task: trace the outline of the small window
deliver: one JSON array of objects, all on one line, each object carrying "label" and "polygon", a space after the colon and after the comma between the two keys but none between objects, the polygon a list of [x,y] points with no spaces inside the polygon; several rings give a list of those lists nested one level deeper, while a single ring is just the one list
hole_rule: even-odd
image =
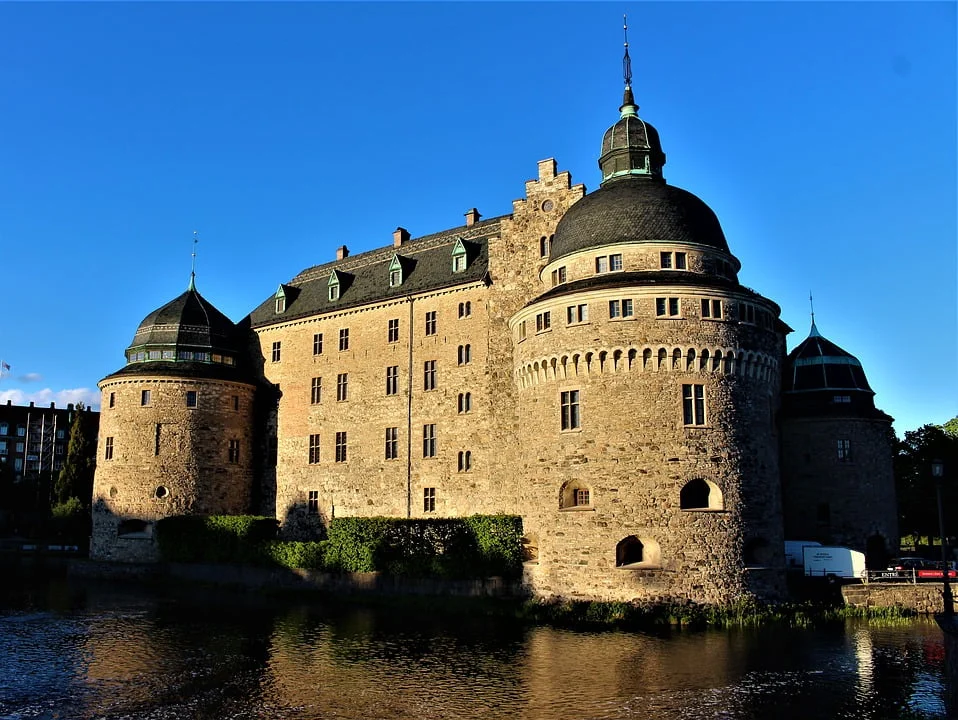
[{"label": "small window", "polygon": [[472,468],[471,451],[460,451],[458,454],[458,472],[469,472]]},{"label": "small window", "polygon": [[239,411],[240,407],[240,399],[238,395],[232,395],[232,407],[234,411]]},{"label": "small window", "polygon": [[197,391],[186,391],[186,406],[189,408],[196,408],[198,399]]},{"label": "small window", "polygon": [[837,439],[837,457],[840,462],[851,462],[851,454],[850,439]]},{"label": "small window", "polygon": [[[9,434],[9,427],[8,423],[0,423],[0,436],[5,436]],[[111,393],[111,396],[115,395],[115,393]]]},{"label": "small window", "polygon": [[621,302],[618,300],[610,300],[609,303],[609,315],[610,319],[615,319],[621,317]]},{"label": "small window", "polygon": [[[114,408],[116,399],[115,392],[111,392],[109,395],[109,408]],[[5,435],[7,431],[7,426],[3,425],[5,426],[0,427],[0,434]]]},{"label": "small window", "polygon": [[609,271],[609,260],[608,256],[598,256],[595,260],[595,273],[604,273]]},{"label": "small window", "polygon": [[633,303],[633,299],[622,299],[622,317],[634,317]]},{"label": "small window", "polygon": [[390,343],[395,343],[399,341],[399,319],[391,319],[388,321],[387,334],[387,341]]},{"label": "small window", "polygon": [[702,318],[721,319],[723,315],[722,308],[722,304],[721,300],[713,299],[701,299],[701,314]]},{"label": "small window", "polygon": [[285,295],[281,297],[275,297],[275,313],[279,314],[285,311],[286,307],[286,300]]},{"label": "small window", "polygon": [[526,321],[521,321],[518,326],[517,330],[518,340],[520,342],[525,341],[527,332],[526,329]]},{"label": "small window", "polygon": [[339,330],[339,351],[347,351],[349,348],[349,328],[343,328]]},{"label": "small window", "polygon": [[546,311],[536,315],[536,329],[537,333],[546,331],[551,328],[551,311]]},{"label": "small window", "polygon": [[675,252],[675,265],[676,269],[683,270],[687,269],[687,258],[685,252]]},{"label": "small window", "polygon": [[437,316],[436,311],[430,311],[425,313],[425,335],[429,336],[437,334]]},{"label": "small window", "polygon": [[423,387],[424,391],[431,391],[436,389],[436,360],[431,360],[429,361],[425,361],[424,366],[424,385]]},{"label": "small window", "polygon": [[833,404],[847,404],[851,403],[851,395],[834,395],[833,398]]},{"label": "small window", "polygon": [[386,395],[398,395],[398,366],[390,366],[386,368]]},{"label": "small window", "polygon": [[394,270],[389,270],[389,283],[390,287],[396,287],[402,284],[402,271],[398,269]]},{"label": "small window", "polygon": [[610,271],[621,271],[623,266],[622,254],[611,254],[609,257],[609,267]]},{"label": "small window", "polygon": [[389,427],[385,429],[385,459],[387,460],[398,459],[398,427]]},{"label": "small window", "polygon": [[317,490],[308,491],[307,509],[308,515],[318,515],[319,509],[319,494]]},{"label": "small window", "polygon": [[311,404],[315,405],[321,403],[322,397],[322,377],[314,377],[311,381]]},{"label": "small window", "polygon": [[334,270],[329,277],[328,286],[328,297],[330,301],[337,301],[340,297],[340,281],[337,273]]},{"label": "small window", "polygon": [[459,303],[458,310],[458,317],[462,318],[471,317],[471,304],[470,300],[465,302]]},{"label": "small window", "polygon": [[567,324],[575,324],[588,322],[588,304],[579,304],[567,307]]},{"label": "small window", "polygon": [[579,390],[573,390],[560,392],[560,422],[561,430],[570,430],[579,429],[581,425],[579,399]]},{"label": "small window", "polygon": [[272,343],[271,357],[271,361],[275,363],[281,361],[281,341],[276,341]]},{"label": "small window", "polygon": [[679,298],[661,298],[656,298],[656,316],[661,317],[678,317],[680,314],[680,305]]},{"label": "small window", "polygon": [[683,384],[683,420],[685,425],[690,426],[698,426],[705,425],[705,416],[704,385],[698,384]]},{"label": "small window", "polygon": [[436,488],[431,487],[429,488],[424,488],[423,497],[423,508],[424,512],[435,512],[436,496]]},{"label": "small window", "polygon": [[671,252],[660,252],[660,269],[672,269],[673,265]]},{"label": "small window", "polygon": [[343,431],[336,433],[335,456],[335,461],[338,463],[343,463],[347,461],[347,433]]},{"label": "small window", "polygon": [[348,373],[341,373],[337,375],[337,402],[343,402],[348,400]]},{"label": "small window", "polygon": [[723,506],[722,493],[715,484],[700,478],[696,478],[686,483],[680,491],[680,509],[685,510],[721,510]]},{"label": "small window", "polygon": [[431,458],[436,456],[436,424],[425,424],[423,427],[423,458]]},{"label": "small window", "polygon": [[456,243],[453,249],[452,258],[453,264],[452,268],[454,273],[463,272],[467,266],[467,255],[465,247],[461,239],[456,241]]},{"label": "small window", "polygon": [[109,460],[113,459],[114,449],[114,438],[111,436],[105,438],[104,459]]},{"label": "small window", "polygon": [[313,354],[318,355],[322,354],[323,350],[323,333],[315,333],[313,336]]},{"label": "small window", "polygon": [[465,414],[471,412],[471,393],[467,392],[458,394],[458,414]]},{"label": "small window", "polygon": [[549,239],[545,236],[541,236],[539,243],[539,248],[540,258],[546,258],[549,254]]},{"label": "small window", "polygon": [[472,345],[468,344],[458,346],[458,365],[462,366],[471,363],[471,346]]},{"label": "small window", "polygon": [[309,434],[309,443],[308,460],[309,464],[319,464],[321,455],[320,452],[321,442],[321,438],[320,434]]},{"label": "small window", "polygon": [[680,302],[678,298],[669,298],[668,312],[670,317],[680,316]]},{"label": "small window", "polygon": [[[151,403],[151,390],[146,389],[141,391],[141,406],[149,406]],[[18,428],[18,434],[25,434],[19,432],[20,428]]]},{"label": "small window", "polygon": [[230,439],[228,442],[228,463],[235,464],[239,463],[240,457],[240,441],[237,439]]},{"label": "small window", "polygon": [[567,277],[566,267],[562,266],[552,271],[552,285],[555,286],[562,283],[566,283]]}]

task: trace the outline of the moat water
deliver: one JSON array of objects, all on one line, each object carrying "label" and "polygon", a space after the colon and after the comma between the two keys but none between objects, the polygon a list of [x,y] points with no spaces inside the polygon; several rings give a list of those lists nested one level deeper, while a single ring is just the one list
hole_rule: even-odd
[{"label": "moat water", "polygon": [[433,608],[354,607],[309,600],[267,599],[247,593],[186,590],[154,591],[123,585],[54,579],[39,583],[7,574],[0,592],[0,719],[219,720],[328,718],[343,719],[588,719],[647,718],[659,720],[721,718],[725,720],[835,718],[874,719],[944,717],[942,673],[944,652],[940,629],[930,620],[890,625],[855,623],[819,630],[764,629],[664,633],[580,632],[528,626],[474,612],[440,612],[442,599]]}]

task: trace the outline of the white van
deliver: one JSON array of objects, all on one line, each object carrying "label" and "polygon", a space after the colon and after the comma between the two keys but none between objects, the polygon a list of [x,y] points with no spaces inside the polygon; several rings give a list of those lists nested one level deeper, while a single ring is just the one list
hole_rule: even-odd
[{"label": "white van", "polygon": [[786,570],[791,571],[803,571],[804,563],[803,549],[808,546],[821,546],[821,543],[814,541],[792,540],[786,540],[784,544],[785,546],[785,560]]},{"label": "white van", "polygon": [[815,546],[807,546],[803,548],[804,568],[804,574],[808,577],[822,577],[863,579],[866,567],[864,553],[843,547]]}]

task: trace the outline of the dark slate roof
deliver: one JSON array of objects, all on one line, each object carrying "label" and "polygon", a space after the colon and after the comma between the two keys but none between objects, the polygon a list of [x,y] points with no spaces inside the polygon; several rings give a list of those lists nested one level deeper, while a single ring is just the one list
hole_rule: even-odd
[{"label": "dark slate roof", "polygon": [[657,130],[650,124],[634,115],[627,115],[618,121],[606,131],[603,137],[601,149],[601,156],[615,149],[634,147],[662,149]]},{"label": "dark slate roof", "polygon": [[788,355],[783,381],[783,391],[787,392],[830,391],[860,391],[873,394],[859,360],[849,353],[820,335],[814,322],[809,336]]},{"label": "dark slate roof", "polygon": [[149,345],[175,345],[199,349],[214,348],[236,352],[235,341],[236,328],[233,322],[199,294],[191,284],[190,289],[160,308],[150,313],[140,324],[131,343],[131,348]]},{"label": "dark slate roof", "polygon": [[626,176],[609,182],[572,205],[558,224],[552,242],[550,259],[555,260],[565,255],[588,248],[630,241],[657,241],[704,244],[729,252],[725,237],[715,213],[699,198],[658,178]]},{"label": "dark slate roof", "polygon": [[131,363],[104,378],[104,380],[119,379],[124,377],[147,376],[182,377],[204,379],[215,379],[253,384],[253,379],[242,365],[236,366],[231,366],[219,363],[156,361]]},{"label": "dark slate roof", "polygon": [[[488,239],[499,235],[501,218],[491,218],[477,223],[410,240],[398,248],[389,246],[306,269],[285,285],[287,298],[285,312],[276,313],[273,294],[250,314],[251,327],[260,327],[304,317],[333,312],[419,293],[486,280],[488,269]],[[467,266],[464,271],[452,273],[452,252],[458,240],[462,240],[467,253]],[[402,285],[389,287],[389,266],[395,254],[400,256],[404,274]],[[328,282],[333,270],[339,274],[341,294],[339,300],[329,301]]]}]

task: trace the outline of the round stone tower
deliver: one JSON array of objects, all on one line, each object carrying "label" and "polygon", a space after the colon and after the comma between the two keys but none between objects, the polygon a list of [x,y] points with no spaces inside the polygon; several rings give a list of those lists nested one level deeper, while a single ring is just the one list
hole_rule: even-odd
[{"label": "round stone tower", "polygon": [[168,516],[187,514],[238,514],[248,511],[253,478],[251,448],[254,385],[245,367],[242,340],[234,324],[200,295],[191,279],[188,291],[147,316],[141,323],[126,354],[126,366],[101,381],[101,419],[95,477],[91,558],[104,560],[149,561],[158,558],[154,535],[155,521]]},{"label": "round stone tower", "polygon": [[540,275],[542,292],[511,318],[524,464],[520,502],[528,539],[538,550],[539,564],[529,571],[535,591],[548,596],[555,587],[585,596],[623,600],[687,599],[725,604],[747,595],[776,596],[783,590],[783,542],[777,432],[773,420],[778,407],[785,332],[777,304],[738,283],[739,261],[732,255],[716,214],[697,196],[666,183],[662,172],[665,160],[657,131],[640,117],[628,84],[618,120],[604,135],[599,163],[603,178],[600,188],[572,205],[556,227],[548,261]]},{"label": "round stone tower", "polygon": [[899,542],[892,457],[892,418],[875,407],[874,396],[859,360],[821,335],[813,320],[809,336],[788,355],[783,381],[782,414],[782,472],[786,538],[797,540],[815,540],[828,545],[840,545],[866,552],[868,566],[884,569],[890,555],[897,553]]}]

